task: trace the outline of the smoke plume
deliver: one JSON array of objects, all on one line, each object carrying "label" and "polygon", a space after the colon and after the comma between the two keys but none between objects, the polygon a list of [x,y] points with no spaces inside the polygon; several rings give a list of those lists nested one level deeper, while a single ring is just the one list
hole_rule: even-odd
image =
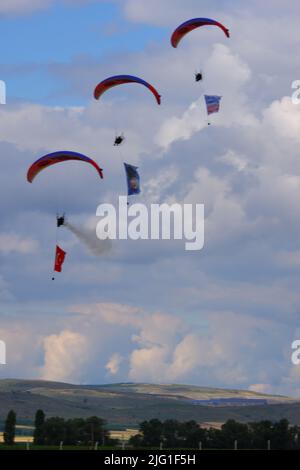
[{"label": "smoke plume", "polygon": [[86,229],[75,226],[69,222],[65,222],[64,226],[70,230],[89,250],[93,255],[100,256],[109,252],[112,248],[112,243],[110,239],[105,240],[101,240],[96,237],[96,232],[91,232]]}]

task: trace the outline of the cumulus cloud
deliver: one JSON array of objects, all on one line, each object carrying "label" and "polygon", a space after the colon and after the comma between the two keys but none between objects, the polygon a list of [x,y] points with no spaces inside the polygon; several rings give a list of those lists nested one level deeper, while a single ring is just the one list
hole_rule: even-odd
[{"label": "cumulus cloud", "polygon": [[123,358],[120,354],[116,353],[114,354],[113,354],[105,366],[107,370],[111,375],[115,375],[118,373],[123,360]]},{"label": "cumulus cloud", "polygon": [[291,97],[284,97],[280,100],[276,100],[265,110],[264,115],[264,126],[266,130],[270,129],[273,135],[273,133],[280,139],[292,139],[295,144],[299,143],[300,139],[299,107],[293,103]]},{"label": "cumulus cloud", "polygon": [[[169,380],[173,381],[183,377],[187,377],[190,372],[192,372],[199,367],[201,363],[201,358],[198,356],[204,352],[201,347],[201,337],[191,333],[184,337],[182,341],[177,345],[173,353],[173,360],[170,366],[168,373]],[[208,350],[205,355],[207,361]]]},{"label": "cumulus cloud", "polygon": [[217,159],[221,162],[229,165],[238,171],[241,172],[246,170],[250,167],[250,163],[244,155],[240,155],[235,152],[236,151],[230,150],[225,154],[223,155]]},{"label": "cumulus cloud", "polygon": [[164,347],[154,346],[150,348],[143,348],[133,351],[131,355],[130,362],[131,367],[129,375],[130,379],[138,382],[141,381],[162,382],[166,380],[167,365],[166,362],[166,352]]},{"label": "cumulus cloud", "polygon": [[44,365],[42,369],[41,378],[47,380],[76,382],[82,377],[82,368],[87,362],[89,357],[88,352],[88,339],[78,332],[65,330],[57,334],[50,335],[44,339],[44,348],[45,352],[44,359]]},{"label": "cumulus cloud", "polygon": [[[290,336],[291,329],[274,319],[266,320],[224,311],[202,313],[199,325],[184,321],[177,316],[164,313],[153,313],[144,311],[134,322],[136,315],[131,306],[115,304],[98,306],[94,305],[77,307],[72,315],[62,321],[59,316],[50,324],[37,317],[33,329],[29,318],[17,321],[13,329],[9,326],[8,317],[2,321],[0,336],[8,345],[8,362],[6,375],[13,376],[17,368],[22,368],[24,377],[75,382],[93,383],[106,372],[120,380],[148,381],[164,383],[192,383],[236,388],[241,387],[263,392],[284,390],[290,393],[295,382],[295,372],[288,377],[283,365],[285,361],[284,350]],[[272,384],[282,373],[283,381],[274,388],[258,388],[258,384]],[[42,366],[38,367],[33,359],[39,355],[42,359]],[[16,337],[22,332],[26,332],[21,341],[16,341]],[[270,347],[275,344],[281,344],[280,350],[276,351]],[[128,316],[122,323],[122,313]],[[257,365],[253,370],[250,366],[253,362]],[[106,309],[106,315],[101,314]]]},{"label": "cumulus cloud", "polygon": [[157,143],[161,146],[166,149],[174,142],[181,139],[183,140],[187,140],[196,132],[202,129],[207,125],[204,107],[204,102],[202,98],[190,105],[187,111],[185,111],[182,117],[173,117],[167,120],[162,126],[157,136]]},{"label": "cumulus cloud", "polygon": [[[184,329],[183,331],[179,321],[164,316],[164,321],[169,322],[171,326],[171,333],[166,330],[162,333],[155,329],[155,316],[148,317],[148,323],[153,325],[150,343],[143,329],[138,337],[140,347],[131,352],[129,378],[135,381],[144,381],[148,379],[155,382],[172,383],[184,382],[191,378],[198,383],[201,377],[202,384],[212,384],[219,386],[235,387],[241,383],[245,388],[250,387],[251,380],[258,378],[273,378],[280,370],[280,365],[270,373],[267,368],[275,360],[267,349],[272,337],[267,338],[264,345],[261,340],[266,331],[270,332],[270,328],[274,328],[273,336],[280,336],[280,326],[270,321],[258,320],[228,312],[223,312],[222,317],[218,314],[210,314],[207,330],[201,328],[196,331]],[[257,358],[257,370],[249,372],[248,364],[253,358]]]}]

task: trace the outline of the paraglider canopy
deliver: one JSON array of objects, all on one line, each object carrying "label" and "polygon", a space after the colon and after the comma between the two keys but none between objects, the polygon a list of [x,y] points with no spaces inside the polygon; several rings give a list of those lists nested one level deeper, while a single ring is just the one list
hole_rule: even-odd
[{"label": "paraglider canopy", "polygon": [[171,37],[171,43],[174,48],[176,48],[183,37],[195,29],[206,25],[211,26],[216,26],[222,29],[224,33],[228,38],[230,37],[229,30],[222,24],[212,19],[204,18],[194,18],[183,23],[179,26],[176,29],[173,33]]},{"label": "paraglider canopy", "polygon": [[76,152],[64,151],[59,151],[57,152],[51,153],[44,156],[39,159],[34,163],[30,167],[27,174],[27,178],[28,182],[32,183],[35,177],[44,169],[55,164],[67,161],[80,161],[88,163],[94,167],[97,171],[101,179],[103,178],[103,171],[94,160],[82,154]]},{"label": "paraglider canopy", "polygon": [[153,94],[155,96],[156,100],[159,105],[161,104],[161,97],[155,88],[149,83],[138,77],[133,76],[129,75],[119,75],[117,76],[110,77],[104,80],[97,85],[94,91],[94,98],[98,100],[102,95],[104,93],[111,88],[117,86],[124,84],[131,83],[135,83],[143,85],[149,89]]}]

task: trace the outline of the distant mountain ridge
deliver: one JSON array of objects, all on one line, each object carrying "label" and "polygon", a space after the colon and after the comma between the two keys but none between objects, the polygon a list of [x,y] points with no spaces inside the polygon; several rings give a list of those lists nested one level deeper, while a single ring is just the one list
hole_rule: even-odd
[{"label": "distant mountain ridge", "polygon": [[235,390],[185,385],[165,385],[141,383],[125,383],[98,385],[77,385],[65,383],[37,380],[3,379],[0,382],[0,421],[4,420],[9,409],[14,409],[20,422],[32,422],[35,412],[39,408],[43,409],[47,416],[59,416],[67,418],[96,415],[106,419],[110,426],[118,428],[136,426],[144,420],[154,418],[163,419],[176,419],[182,421],[194,419],[200,423],[212,421],[221,423],[231,418],[241,421],[250,421],[264,419],[276,420],[285,417],[294,423],[300,424],[300,400],[292,399],[288,397],[265,394],[242,390]]},{"label": "distant mountain ridge", "polygon": [[187,385],[169,384],[171,385],[161,384],[135,383],[118,383],[96,386],[91,385],[90,388],[108,388],[112,390],[115,389],[119,391],[126,391],[130,390],[136,393],[146,393],[150,395],[174,397],[175,398],[183,398],[193,400],[209,400],[218,398],[227,399],[243,398],[251,400],[256,399],[265,399],[269,404],[274,403],[278,403],[295,402],[296,400],[285,396],[265,394],[252,391],[233,389],[225,389]]}]

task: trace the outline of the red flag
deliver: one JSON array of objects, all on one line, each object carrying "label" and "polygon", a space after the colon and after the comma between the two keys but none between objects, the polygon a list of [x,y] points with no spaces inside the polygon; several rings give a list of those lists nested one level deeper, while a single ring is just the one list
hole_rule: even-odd
[{"label": "red flag", "polygon": [[62,266],[65,260],[66,252],[63,250],[58,246],[56,246],[56,250],[55,263],[54,270],[57,272],[61,272],[62,270]]}]

